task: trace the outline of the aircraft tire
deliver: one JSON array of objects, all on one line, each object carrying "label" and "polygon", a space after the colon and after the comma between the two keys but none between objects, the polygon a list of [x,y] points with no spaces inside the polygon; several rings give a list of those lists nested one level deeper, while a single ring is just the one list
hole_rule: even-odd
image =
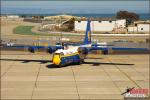
[{"label": "aircraft tire", "polygon": [[84,61],[85,60],[80,60],[78,63],[78,65],[81,65]]},{"label": "aircraft tire", "polygon": [[58,67],[60,68],[64,66],[60,65]]},{"label": "aircraft tire", "polygon": [[65,66],[66,65],[62,65],[62,64],[57,67],[61,68]]}]

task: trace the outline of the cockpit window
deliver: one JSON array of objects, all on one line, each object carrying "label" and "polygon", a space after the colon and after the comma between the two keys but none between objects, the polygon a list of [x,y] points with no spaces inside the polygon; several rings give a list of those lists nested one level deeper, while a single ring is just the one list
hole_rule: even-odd
[{"label": "cockpit window", "polygon": [[65,54],[63,53],[62,51],[60,54],[61,56]]},{"label": "cockpit window", "polygon": [[56,45],[61,45],[61,43],[56,43]]},{"label": "cockpit window", "polygon": [[59,55],[59,53],[55,53],[55,55]]}]

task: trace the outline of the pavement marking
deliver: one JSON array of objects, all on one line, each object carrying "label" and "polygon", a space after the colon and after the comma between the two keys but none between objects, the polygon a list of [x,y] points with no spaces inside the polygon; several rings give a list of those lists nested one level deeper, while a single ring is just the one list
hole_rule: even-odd
[{"label": "pavement marking", "polygon": [[80,100],[80,95],[78,89],[77,82],[75,76],[75,74],[72,67],[71,68],[73,75],[75,84],[78,97],[79,100]]},{"label": "pavement marking", "polygon": [[[33,97],[33,93],[34,95],[35,88],[37,88],[37,82],[41,68],[42,65],[40,64],[36,78],[35,82],[31,96],[31,100]],[[43,61],[43,56],[42,59]]]},{"label": "pavement marking", "polygon": [[[113,65],[122,73],[132,82],[138,87],[141,88],[140,85],[137,84],[128,74],[123,71],[116,65]],[[112,64],[112,62],[107,56],[108,62],[109,60]]]},{"label": "pavement marking", "polygon": [[119,87],[116,83],[114,80],[113,82],[113,80],[109,74],[103,67],[102,65],[101,67],[103,70],[111,80],[116,87],[120,92],[121,93],[122,92]]},{"label": "pavement marking", "polygon": [[[15,61],[10,65],[11,66],[7,68],[5,72],[1,75],[1,78],[12,68],[15,63]],[[20,56],[15,57],[18,58]]]},{"label": "pavement marking", "polygon": [[[133,67],[131,66],[132,69],[136,71],[134,72],[140,73],[145,79],[145,75],[139,71],[138,71]],[[129,59],[135,60],[133,58],[129,56],[131,58]]]}]

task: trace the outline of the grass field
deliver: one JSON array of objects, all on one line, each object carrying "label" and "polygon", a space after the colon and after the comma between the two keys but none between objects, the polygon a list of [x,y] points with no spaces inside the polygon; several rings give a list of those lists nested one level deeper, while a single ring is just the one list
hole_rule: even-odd
[{"label": "grass field", "polygon": [[[38,33],[30,31],[32,30],[33,27],[34,29],[34,26],[25,26],[19,25],[21,26],[16,26],[18,27],[14,28],[13,32],[14,34],[27,35],[33,35],[46,36],[61,36],[61,34],[57,34],[53,33],[50,34],[46,33]],[[77,36],[79,35],[71,34],[63,34],[63,36]]]},{"label": "grass field", "polygon": [[[17,26],[13,31],[15,34],[28,35],[44,35],[46,34],[42,34],[36,33],[31,31],[34,26],[25,26],[19,25],[21,26]],[[47,35],[48,35],[48,34],[47,33]]]},{"label": "grass field", "polygon": [[37,33],[35,33],[30,30],[34,27],[32,26],[19,26],[15,28],[14,31],[15,34],[24,34],[31,35],[35,35]]}]

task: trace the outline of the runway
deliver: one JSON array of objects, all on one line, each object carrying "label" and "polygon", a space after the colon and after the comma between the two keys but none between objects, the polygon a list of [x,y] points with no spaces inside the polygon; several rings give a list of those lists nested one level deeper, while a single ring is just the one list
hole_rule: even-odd
[{"label": "runway", "polygon": [[121,93],[125,92],[128,87],[132,87],[145,89],[149,89],[149,54],[129,55],[93,55],[91,53],[85,61],[86,62],[93,62],[93,64],[88,64],[88,63],[80,65],[72,65],[60,68],[53,66],[51,62],[52,55],[42,54],[33,54],[17,51],[19,52],[11,51],[7,51],[5,52],[1,52],[1,98],[4,99],[122,99],[125,97]]}]

